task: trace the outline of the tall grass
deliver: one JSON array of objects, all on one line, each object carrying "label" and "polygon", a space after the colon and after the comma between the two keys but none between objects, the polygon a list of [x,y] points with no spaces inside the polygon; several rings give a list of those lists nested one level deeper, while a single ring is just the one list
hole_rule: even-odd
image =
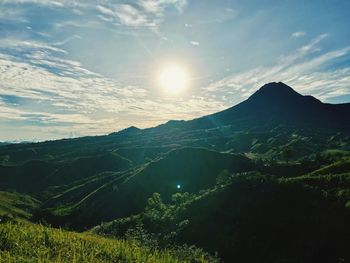
[{"label": "tall grass", "polygon": [[86,263],[109,262],[121,262],[125,263],[132,262],[166,263],[189,262],[209,262],[206,258],[205,254],[199,255],[177,255],[177,252],[170,249],[160,250],[156,248],[143,246],[136,241],[130,240],[122,240],[110,239],[98,236],[91,233],[77,233],[59,229],[55,229],[22,221],[0,222],[0,262],[12,263],[13,262],[29,263],[34,262],[55,262],[59,263],[68,262],[82,262]]}]

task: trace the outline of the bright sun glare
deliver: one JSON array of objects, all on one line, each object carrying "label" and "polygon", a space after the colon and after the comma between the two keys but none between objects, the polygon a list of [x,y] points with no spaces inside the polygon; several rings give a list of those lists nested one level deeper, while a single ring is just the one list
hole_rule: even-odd
[{"label": "bright sun glare", "polygon": [[165,67],[160,73],[159,78],[160,86],[165,90],[170,93],[174,93],[172,94],[178,93],[188,87],[188,83],[189,81],[187,73],[182,67],[176,65],[174,66]]}]

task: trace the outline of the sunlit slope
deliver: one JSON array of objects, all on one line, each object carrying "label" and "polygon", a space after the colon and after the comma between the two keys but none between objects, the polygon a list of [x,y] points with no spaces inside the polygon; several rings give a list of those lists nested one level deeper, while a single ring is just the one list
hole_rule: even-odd
[{"label": "sunlit slope", "polygon": [[8,222],[6,223],[0,223],[0,262],[27,262],[46,262],[50,263],[77,262],[91,263],[100,262],[104,262],[109,263],[114,262],[135,263],[139,262],[160,263],[201,262],[215,262],[207,260],[207,255],[197,251],[192,254],[169,249],[161,250],[152,247],[148,247],[131,240],[127,241],[123,240],[109,239],[87,233],[79,233],[69,232],[64,230],[51,228],[40,225],[36,225],[25,222]]},{"label": "sunlit slope", "polygon": [[340,160],[328,165],[316,170],[309,174],[311,176],[318,176],[330,174],[337,174],[341,173],[348,172],[350,171],[350,159],[349,157],[345,157]]}]

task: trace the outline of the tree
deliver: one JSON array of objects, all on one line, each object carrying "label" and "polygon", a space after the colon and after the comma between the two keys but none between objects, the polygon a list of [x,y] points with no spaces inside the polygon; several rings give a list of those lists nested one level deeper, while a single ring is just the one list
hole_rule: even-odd
[{"label": "tree", "polygon": [[154,233],[157,238],[157,240],[160,245],[167,244],[174,242],[181,231],[185,229],[190,222],[185,218],[183,218],[183,212],[186,211],[187,206],[194,200],[195,196],[186,192],[184,193],[177,193],[172,195],[171,202],[166,204],[162,200],[160,193],[155,193],[149,198],[144,214],[143,212],[145,227],[152,233]]},{"label": "tree", "polygon": [[286,146],[282,151],[282,155],[285,160],[287,163],[287,165],[292,157],[293,159],[294,154],[293,150],[290,146]]},{"label": "tree", "polygon": [[228,183],[232,177],[231,173],[226,169],[221,172],[221,173],[217,175],[216,180],[216,184],[219,185],[224,185]]},{"label": "tree", "polygon": [[166,205],[163,202],[160,194],[158,193],[153,193],[153,194],[148,200],[147,204],[145,208],[145,215],[151,222],[156,223],[160,223],[162,220],[165,213],[167,209]]}]

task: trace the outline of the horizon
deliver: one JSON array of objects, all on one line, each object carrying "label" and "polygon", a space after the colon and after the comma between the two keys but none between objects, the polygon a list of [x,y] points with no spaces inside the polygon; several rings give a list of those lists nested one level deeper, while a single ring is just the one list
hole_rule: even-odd
[{"label": "horizon", "polygon": [[[141,128],[134,125],[131,125],[127,127],[122,128],[119,130],[109,132],[104,134],[86,135],[74,137],[67,137],[50,139],[36,140],[21,140],[19,139],[11,141],[0,141],[0,143],[17,144],[36,143],[54,141],[58,140],[73,139],[77,139],[85,137],[90,137],[107,136],[112,134],[121,132],[131,128],[142,130],[156,128],[172,121],[190,121],[194,120],[198,118],[209,116],[213,114],[221,112],[221,111],[217,112],[213,112],[206,115],[194,117],[194,118],[186,120],[180,119],[170,119],[165,121],[165,122],[157,124],[158,125],[147,127],[143,127]],[[247,98],[228,108],[221,110],[224,111],[228,109],[234,107],[250,98],[252,96],[256,93],[261,90],[265,87],[269,86],[272,84],[280,84],[284,85],[290,89],[290,90],[295,91],[294,89],[283,82],[279,81],[281,82],[272,82],[266,83],[262,86],[258,88]],[[329,104],[334,105],[345,104],[349,104],[350,106],[350,102],[344,102],[346,103],[340,102],[342,103],[329,103]],[[305,94],[301,94],[297,92],[297,94],[298,94],[302,96],[311,96],[309,95]],[[312,96],[314,99],[315,97]],[[323,103],[325,102],[320,101]]]},{"label": "horizon", "polygon": [[[344,103],[350,101],[350,30],[348,23],[349,2],[323,3],[310,1],[301,8],[298,3],[291,1],[277,3],[270,1],[227,1],[153,0],[100,1],[0,0],[0,141],[40,141],[107,134],[133,126],[141,128],[153,127],[171,120],[190,120],[229,108],[243,101],[266,83],[282,81],[302,95],[311,95],[326,103]],[[318,9],[317,15],[309,14]]]}]

